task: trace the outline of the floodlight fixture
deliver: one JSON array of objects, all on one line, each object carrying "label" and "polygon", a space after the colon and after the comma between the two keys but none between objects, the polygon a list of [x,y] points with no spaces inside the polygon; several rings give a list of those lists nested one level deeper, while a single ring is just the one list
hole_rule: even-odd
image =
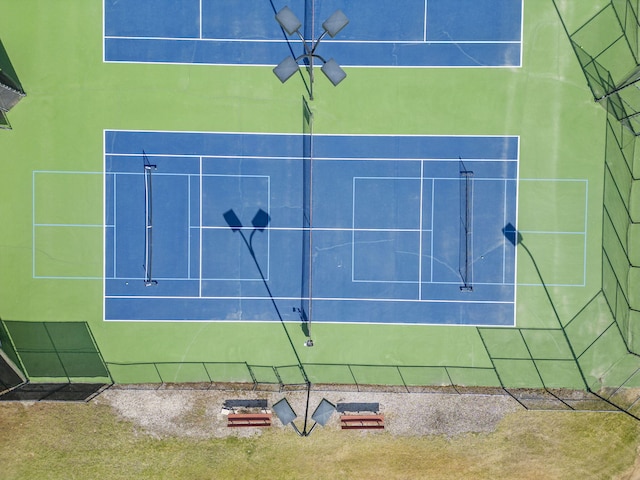
[{"label": "floodlight fixture", "polygon": [[343,10],[337,9],[322,25],[323,29],[333,38],[349,23],[349,19],[346,16],[342,11]]},{"label": "floodlight fixture", "polygon": [[273,403],[272,409],[282,424],[286,426],[293,422],[297,417],[297,415],[292,408],[288,402],[286,398],[283,398],[274,404]]},{"label": "floodlight fixture", "polygon": [[333,58],[331,58],[322,65],[321,70],[334,86],[337,86],[340,82],[346,78],[347,74]]},{"label": "floodlight fixture", "polygon": [[314,423],[308,431],[307,429],[308,409],[310,386],[308,384],[307,399],[307,408],[304,421],[304,426],[301,432],[294,422],[297,417],[297,415],[285,397],[274,404],[272,408],[281,423],[286,426],[291,425],[298,435],[304,437],[309,436],[317,425],[325,426],[328,422],[336,409],[335,405],[323,398],[315,410],[311,417]]},{"label": "floodlight fixture", "polygon": [[275,17],[281,27],[285,30],[288,35],[293,35],[294,33],[298,32],[302,25],[301,21],[298,18],[295,14],[288,6],[284,6],[276,15]]},{"label": "floodlight fixture", "polygon": [[336,409],[335,405],[323,398],[312,415],[312,420],[321,426],[325,426]]},{"label": "floodlight fixture", "polygon": [[278,77],[281,82],[284,83],[292,76],[298,71],[299,66],[295,59],[291,57],[285,57],[273,70],[274,74]]},{"label": "floodlight fixture", "polygon": [[316,53],[317,48],[323,38],[328,35],[332,38],[348,25],[349,20],[342,10],[337,10],[322,23],[323,33],[316,39],[306,40],[300,30],[302,23],[289,7],[285,5],[274,17],[285,32],[289,35],[297,34],[303,44],[304,53],[295,58],[287,57],[273,69],[274,73],[283,84],[299,70],[300,61],[304,61],[309,73],[309,98],[313,101],[313,92],[314,76],[313,71],[314,59],[318,58],[322,63],[321,69],[333,85],[337,86],[347,75],[337,62],[332,58],[328,61]]}]

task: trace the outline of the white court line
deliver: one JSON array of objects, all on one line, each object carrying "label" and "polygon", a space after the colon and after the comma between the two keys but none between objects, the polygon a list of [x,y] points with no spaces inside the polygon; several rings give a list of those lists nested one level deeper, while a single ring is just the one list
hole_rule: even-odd
[{"label": "white court line", "polygon": [[37,275],[32,278],[37,279],[45,279],[66,280],[103,280],[103,276],[53,276]]},{"label": "white court line", "polygon": [[[201,228],[203,224],[203,158],[201,155],[199,158],[199,167],[200,171],[199,182],[199,224]],[[204,229],[200,228],[199,235],[199,296],[202,297],[203,258],[203,230]]]},{"label": "white court line", "polygon": [[[521,143],[518,137],[517,148],[517,155],[518,161],[516,165],[516,180],[515,186],[516,190],[515,195],[515,226],[516,232],[519,225],[519,206],[520,184],[520,163]],[[514,283],[517,283],[518,273],[518,249],[514,244],[514,270],[513,279]],[[517,294],[518,289],[516,284],[513,293],[513,299],[514,305],[517,305]],[[517,327],[517,308],[514,308],[513,317],[513,326]],[[522,4],[522,10],[524,10],[524,4]],[[522,60],[519,64],[522,65]]]},{"label": "white court line", "polygon": [[[524,1],[526,0],[522,0],[521,4],[521,8],[520,31],[520,51],[519,66],[521,67],[523,64],[524,39]],[[514,326],[515,324],[515,317],[514,319]]]},{"label": "white court line", "polygon": [[[106,319],[106,292],[107,260],[106,256],[107,242],[107,221],[106,223],[107,215],[107,181],[106,162],[107,158],[106,151],[106,130],[103,130],[102,135],[102,165],[103,185],[103,224],[105,225],[103,229],[103,241],[102,256],[103,268],[102,291],[102,319]],[[105,26],[104,21],[105,17],[104,12],[104,1],[103,4],[103,35]],[[103,63],[104,61],[104,42],[103,40]]]},{"label": "white court line", "polygon": [[[341,66],[346,68],[353,69],[432,69],[436,70],[441,69],[475,69],[479,68],[486,69],[518,69],[522,68],[522,64],[512,65],[416,65],[399,66],[393,65],[350,65],[346,64]],[[224,63],[189,62],[149,61],[108,60],[104,63],[142,65],[169,65],[173,66],[178,65],[194,67],[218,66],[237,67],[249,68],[258,67],[268,67],[272,68],[277,65],[273,63],[267,64],[258,63],[250,64]]]},{"label": "white court line", "polygon": [[[254,178],[269,178],[270,175],[234,174],[205,173],[207,174],[202,174],[202,177],[231,177]],[[160,172],[152,174],[156,177],[199,177],[201,176],[197,173],[169,172],[165,173]],[[110,171],[105,173],[108,174],[122,176],[144,176],[144,172],[128,172]],[[266,157],[267,160],[270,157]]]},{"label": "white court line", "polygon": [[191,187],[191,183],[193,176],[189,176],[187,183],[188,188],[187,199],[188,197],[187,206],[187,220],[188,230],[187,239],[188,243],[187,252],[187,278],[191,279],[191,235],[192,231],[191,218],[191,194],[192,196]]},{"label": "white court line", "polygon": [[[203,277],[202,281],[223,281],[246,282],[254,281],[257,282],[263,282],[262,278],[258,277],[244,277],[240,278],[218,277]],[[411,280],[397,280],[393,281],[383,280],[354,280],[353,283],[396,284],[416,285],[420,282]],[[158,277],[154,276],[154,279],[159,281],[184,282],[195,282],[199,280],[198,278],[175,277]],[[475,282],[474,285],[509,287],[517,285],[512,283],[486,282]],[[128,281],[133,282],[138,281],[142,282],[146,279],[143,277],[132,277],[108,277],[109,280],[120,281]],[[437,282],[438,285],[452,285],[459,286],[461,282],[453,282],[447,281],[445,282]],[[133,295],[124,297],[131,298],[149,298],[145,295]],[[196,298],[218,298],[220,297],[202,295],[202,297],[193,297]],[[46,278],[71,278],[69,277],[47,276]],[[425,299],[413,299],[411,301],[422,301]],[[326,299],[323,297],[314,297],[314,299]],[[77,277],[80,278],[95,278],[93,277]],[[176,295],[176,298],[183,298]],[[45,278],[42,276],[37,277],[38,278]],[[571,287],[576,285],[567,285]]]},{"label": "white court line", "polygon": [[[293,226],[289,227],[268,227],[264,230],[270,231],[301,232],[315,231],[322,232],[386,232],[401,233],[405,232],[412,233],[418,233],[422,230],[417,229],[385,228],[365,228],[343,227],[298,227]],[[229,230],[228,226],[219,225],[217,226],[203,226],[202,230]],[[243,226],[240,230],[252,232],[255,228],[247,226]],[[195,229],[200,228],[199,226],[191,226],[190,228]],[[431,229],[423,229],[424,232],[431,232]]]},{"label": "white court line", "polygon": [[[463,283],[467,284],[468,283],[472,285],[474,284],[473,277],[474,268],[473,270],[474,248],[474,241],[475,236],[473,232],[475,231],[474,227],[475,217],[473,216],[474,208],[474,200],[475,186],[474,184],[476,179],[473,175],[470,177],[471,191],[471,200],[470,198],[472,216],[471,225],[471,240],[470,244],[471,256],[471,280],[467,279],[463,279]],[[465,261],[469,262],[468,257]],[[460,176],[457,181],[460,182]],[[496,181],[502,180],[506,180],[504,179],[500,179]],[[467,241],[465,237],[465,242]],[[469,180],[469,177],[466,178]],[[503,272],[504,274],[504,267]],[[503,210],[504,213],[504,207]],[[466,237],[466,231],[465,234]]]},{"label": "white court line", "polygon": [[35,191],[36,193],[35,181],[35,177],[36,173],[35,170],[32,174],[32,275],[35,279],[36,275],[36,220],[36,214],[35,210],[36,200]]},{"label": "white court line", "polygon": [[[434,229],[435,207],[434,208],[435,201],[435,179],[431,179],[432,181],[431,209],[431,233]],[[434,263],[433,259],[434,241],[434,236],[432,232],[430,240],[430,252],[429,256],[430,260],[430,282],[433,283],[433,273]]]},{"label": "white court line", "polygon": [[105,225],[101,224],[73,224],[51,223],[35,223],[34,226],[39,227],[77,227],[84,228],[82,227],[97,228],[101,228]]},{"label": "white court line", "polygon": [[[474,138],[519,139],[520,135],[497,135],[475,134],[395,134],[391,133],[387,134],[362,134],[340,133],[314,133],[314,137],[352,137],[356,138],[365,137],[372,137],[377,138],[381,137],[402,138]],[[241,132],[243,131],[207,131],[185,130],[159,130],[137,129],[105,129],[104,133],[167,133],[178,134],[231,135],[250,136],[254,135],[263,136],[302,137],[309,134],[299,133],[263,132],[255,131]],[[147,154],[148,157],[155,156],[162,156],[162,154]],[[168,156],[183,156],[174,154]],[[454,159],[459,162],[459,156]],[[205,158],[211,155],[204,155]]]},{"label": "white court line", "polygon": [[[403,161],[409,161],[414,162],[419,161],[452,163],[459,162],[459,158],[444,158],[419,156],[421,157],[314,157],[314,160],[327,161],[392,161],[396,162]],[[204,155],[203,157],[209,159],[244,159],[267,160],[300,160],[303,156],[279,156],[273,155],[269,156],[247,155]],[[518,162],[517,158],[509,159],[505,159],[499,158],[495,159],[485,158],[470,158],[465,160],[465,163],[480,162],[484,163],[491,162],[501,163]],[[147,157],[172,158],[178,157],[187,158],[200,158],[202,155],[192,154],[148,154]],[[130,157],[134,158],[140,156],[134,153],[108,153],[107,156],[122,157]],[[124,174],[137,174],[137,172],[120,172]],[[171,174],[178,174],[189,175],[189,173],[168,173]]]},{"label": "white court line", "polygon": [[[110,35],[105,37],[105,40],[135,40],[158,41],[193,42],[222,43],[243,43],[266,44],[295,44],[302,47],[302,42],[298,39],[253,39],[219,38],[183,37],[141,36],[124,36]],[[518,40],[432,40],[426,41],[421,39],[417,40],[342,40],[332,39],[323,41],[322,43],[349,44],[359,45],[363,44],[368,45],[386,44],[395,45],[410,45],[451,44],[455,45],[464,44],[495,45],[506,44],[511,44],[520,45],[522,42]],[[123,62],[126,63],[147,63],[145,62]],[[255,64],[245,64],[252,66],[258,66]],[[162,63],[152,61],[148,63]]]},{"label": "white court line", "polygon": [[[487,328],[498,329],[514,328],[515,324],[504,325],[465,323],[429,323],[387,322],[329,321],[316,321],[319,323],[329,325],[356,325],[385,326],[421,327],[428,327],[432,328],[443,327],[449,328],[456,327]],[[128,319],[105,319],[104,322],[123,323],[137,323],[141,324],[158,323],[231,323],[261,323],[272,324],[281,321],[252,319],[240,320],[229,320],[189,319],[177,320],[155,319],[134,320]],[[280,323],[292,325],[299,325],[300,320],[285,320]]]},{"label": "white court line", "polygon": [[419,251],[418,264],[418,300],[422,300],[422,262],[423,250],[422,246],[423,238],[423,200],[424,189],[423,185],[424,181],[424,161],[420,161],[420,173],[419,214],[419,246],[418,253]]},{"label": "white court line", "polygon": [[65,170],[34,170],[33,173],[41,174],[45,173],[46,174],[56,174],[67,175],[71,174],[76,175],[102,175],[106,172],[100,171],[87,171]]},{"label": "white court line", "polygon": [[[107,38],[106,33],[106,2],[107,1],[103,0],[102,5],[102,62],[106,64],[106,42]],[[105,147],[104,134],[104,130],[103,133],[103,153],[105,152],[104,145]],[[104,317],[104,303],[103,301],[103,319]]]},{"label": "white court line", "polygon": [[[507,224],[507,192],[508,186],[506,178],[503,185],[504,192],[503,190],[503,219],[502,224],[506,226]],[[503,240],[502,251],[503,249],[502,262],[502,271],[503,275],[502,279],[502,283],[505,283],[506,279],[506,269],[507,263],[506,259],[507,249],[507,241],[506,236]]]},{"label": "white court line", "polygon": [[[262,283],[263,281],[261,277],[253,278],[240,278],[232,277],[234,278],[222,277],[201,277],[196,278],[178,277],[165,277],[153,276],[154,280],[169,282],[185,282],[212,281],[231,281],[246,282],[253,281]],[[142,282],[146,279],[143,277],[109,277],[108,280],[121,281],[128,281],[133,282],[138,281]],[[145,295],[132,295],[125,297],[129,298],[149,298]],[[216,297],[211,297],[204,295],[195,298],[218,298]],[[269,280],[266,277],[265,280]]]},{"label": "white court line", "polygon": [[117,175],[113,175],[113,225],[114,223],[113,232],[113,246],[112,250],[113,258],[113,278],[117,277],[117,256],[116,252],[117,248],[117,241],[116,243],[117,235],[117,179]]},{"label": "white court line", "polygon": [[424,8],[423,29],[423,42],[426,43],[427,41],[427,22],[428,0],[424,0]]},{"label": "white court line", "polygon": [[356,215],[355,211],[356,205],[356,177],[352,177],[352,230],[351,253],[351,281],[353,282],[355,278],[355,242],[356,244],[355,235],[355,221]]},{"label": "white court line", "polygon": [[562,235],[586,235],[586,231],[553,231],[531,230],[518,230],[519,233],[536,234]]},{"label": "white court line", "polygon": [[[516,178],[492,177],[474,177],[474,180],[481,181],[495,182],[510,181],[516,181]],[[410,180],[421,180],[417,177],[353,177],[360,179],[376,179],[389,180],[393,179]],[[458,177],[426,177],[424,178],[437,181],[458,181],[461,179]]]},{"label": "white court line", "polygon": [[[239,175],[212,173],[204,173],[201,177],[231,177],[254,178],[270,178],[270,175]],[[421,180],[417,177],[352,177],[363,180]],[[191,177],[198,175],[194,173],[154,173],[154,176],[163,177]],[[504,180],[511,181],[516,181],[516,178],[492,177],[474,177],[474,180],[492,182],[500,182]],[[115,175],[128,176],[126,175],[139,176],[144,175],[144,173],[132,172],[107,172],[106,175]],[[450,181],[459,180],[459,177],[426,177],[422,180],[446,180]],[[422,162],[427,162],[430,160],[421,160],[418,159],[410,161],[415,163]],[[364,161],[369,161],[365,159],[361,159]]]},{"label": "white court line", "polygon": [[[267,282],[270,278],[271,241],[271,230],[267,230],[267,270],[265,279]],[[270,216],[271,212],[271,176],[267,176],[267,190],[268,188],[267,197],[267,211]],[[269,216],[269,221],[271,220]]]},{"label": "white court line", "polygon": [[586,285],[587,263],[587,239],[588,217],[588,180],[585,183],[585,210],[584,218],[585,216],[584,230],[584,256],[583,277],[583,285]]},{"label": "white court line", "polygon": [[[439,304],[446,303],[469,304],[500,304],[511,305],[515,302],[500,300],[451,300],[435,299],[418,301],[414,299],[374,298],[329,297],[328,297],[314,297],[313,301],[338,301],[361,302],[402,303],[430,303]],[[106,298],[113,299],[170,299],[193,300],[207,299],[212,300],[238,300],[238,296],[219,296],[215,297],[195,296],[178,296],[164,295],[156,296],[111,295]],[[243,296],[242,300],[263,300],[269,302],[272,300],[289,301],[300,301],[300,296],[295,297],[282,297],[276,296],[272,297],[266,296]],[[459,283],[454,284],[459,286]]]},{"label": "white court line", "polygon": [[203,5],[202,0],[200,0],[199,3],[199,17],[198,21],[199,25],[199,39],[203,39]]},{"label": "white court line", "polygon": [[[359,283],[366,284],[364,283],[385,284],[413,284],[415,285],[421,283],[415,280],[353,280],[353,283]],[[473,285],[476,286],[480,285],[489,286],[504,286],[509,287],[517,285],[512,282],[507,282],[503,283],[499,282],[474,282]],[[432,283],[435,285],[453,285],[460,286],[460,282],[443,281],[433,282],[427,282],[423,282],[424,283]],[[420,301],[423,299],[413,299],[416,301]]]}]

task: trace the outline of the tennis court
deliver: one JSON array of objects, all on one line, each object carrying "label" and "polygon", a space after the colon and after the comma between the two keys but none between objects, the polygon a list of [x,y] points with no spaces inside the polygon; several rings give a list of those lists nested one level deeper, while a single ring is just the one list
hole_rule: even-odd
[{"label": "tennis court", "polygon": [[[367,2],[366,9],[357,0],[332,0],[317,3],[310,0],[292,0],[288,5],[304,23],[302,30],[306,40],[315,39],[322,31],[322,23],[335,9],[341,9],[351,20],[348,27],[335,38],[323,40],[323,56],[339,58],[342,65],[351,66],[401,67],[451,66],[466,67],[512,67],[521,65],[523,0],[456,0],[405,0],[400,4],[384,1]],[[281,0],[246,0],[242,2],[230,2],[222,0],[192,0],[177,2],[170,0],[104,0],[104,60],[110,62],[135,62],[231,65],[276,65],[293,50],[301,53],[303,48],[297,36],[288,39],[274,18],[275,13],[288,4]]]},{"label": "tennis court", "polygon": [[[105,135],[105,228],[105,318],[111,320],[277,320],[269,294],[278,302],[283,320],[299,320],[300,303],[311,298],[314,322],[341,322],[514,325],[515,249],[502,232],[507,224],[516,225],[518,137],[363,136],[303,135],[107,131]],[[232,209],[253,242],[246,246],[224,216]],[[305,228],[304,191],[313,191],[309,214],[314,224]],[[303,157],[305,143],[313,141],[313,159]],[[312,257],[310,270],[302,274],[309,253]],[[152,244],[145,246],[147,233],[152,228]],[[252,219],[260,212],[267,212],[263,221]]]},{"label": "tennis court", "polygon": [[[316,383],[400,385],[408,390],[426,385],[567,388],[636,385],[638,364],[624,335],[632,331],[630,257],[632,209],[622,194],[631,188],[632,142],[614,126],[606,127],[607,112],[594,102],[581,63],[595,72],[615,54],[604,45],[595,65],[576,45],[594,58],[586,27],[599,7],[591,3],[508,0],[409,0],[400,3],[308,0],[227,2],[210,0],[36,0],[7,4],[0,20],[2,46],[16,73],[27,95],[7,115],[13,130],[2,130],[3,173],[0,177],[0,213],[6,232],[0,257],[0,342],[30,378],[52,381],[41,373],[66,371],[71,382],[97,372],[117,383],[189,382]],[[304,54],[299,36],[286,36],[273,16],[287,4],[302,22],[300,32],[308,43],[322,34],[324,20],[340,8],[350,21],[334,38],[325,35],[316,53],[340,62],[348,76],[336,87],[317,71],[312,101],[307,68],[283,85],[271,70],[285,58]],[[607,2],[605,32],[614,30],[629,1]],[[65,335],[44,341],[57,323],[82,324]],[[617,48],[622,49],[635,30],[628,20]],[[100,359],[105,368],[84,369],[85,358]],[[42,369],[56,357],[58,369]],[[311,337],[315,348],[302,346]]]}]

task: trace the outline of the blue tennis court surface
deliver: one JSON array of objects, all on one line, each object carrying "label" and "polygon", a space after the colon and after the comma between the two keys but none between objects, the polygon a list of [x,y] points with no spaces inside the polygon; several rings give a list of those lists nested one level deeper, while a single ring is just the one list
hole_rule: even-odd
[{"label": "blue tennis court surface", "polygon": [[287,4],[303,23],[303,34],[306,40],[316,39],[322,31],[321,23],[337,9],[341,9],[351,21],[334,39],[325,37],[318,52],[327,59],[333,57],[343,66],[390,66],[409,67],[442,66],[477,67],[482,66],[507,67],[521,66],[523,0],[404,0],[400,2],[349,0],[246,0],[240,1],[210,0],[104,0],[104,60],[111,62],[133,62],[244,65],[276,65],[286,56],[304,53],[298,36],[287,37],[274,18],[276,12]]},{"label": "blue tennis court surface", "polygon": [[[506,225],[516,225],[519,138],[506,136],[409,136],[313,135],[312,184],[303,186],[309,175],[308,136],[295,134],[211,133],[105,131],[105,320],[278,321],[278,311],[284,321],[300,321],[300,305],[311,287],[313,322],[354,322],[426,324],[513,325],[515,320],[515,248],[502,233]],[[305,224],[305,196],[311,186],[311,242]],[[305,277],[304,264],[312,259],[311,279]],[[155,284],[146,286],[150,263]],[[151,256],[148,229],[152,224]],[[236,220],[228,221],[231,210]]]}]

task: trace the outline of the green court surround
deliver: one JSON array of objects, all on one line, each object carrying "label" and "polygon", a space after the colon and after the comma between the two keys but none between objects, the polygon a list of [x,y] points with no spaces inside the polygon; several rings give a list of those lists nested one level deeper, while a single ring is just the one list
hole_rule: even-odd
[{"label": "green court surround", "polygon": [[[102,2],[98,0],[32,0],[28,2],[4,2],[0,22],[0,38],[28,96],[9,114],[13,130],[1,131],[0,217],[5,230],[0,255],[0,318],[11,322],[86,322],[115,383],[227,381],[303,383],[296,355],[313,383],[357,383],[569,388],[615,387],[633,377],[639,362],[629,357],[625,339],[602,292],[617,266],[603,266],[603,232],[609,228],[603,217],[606,111],[596,104],[552,0],[525,1],[523,68],[479,69],[396,69],[350,68],[347,79],[336,88],[318,74],[313,108],[315,133],[474,135],[519,135],[521,140],[519,222],[522,238],[518,256],[517,328],[498,329],[466,327],[314,324],[315,348],[303,348],[305,336],[299,324],[181,323],[102,322],[102,293],[102,201],[103,129],[257,132],[302,132],[303,83],[295,79],[282,85],[267,67],[111,64],[102,62]],[[599,10],[592,2],[576,2],[567,21],[582,24]],[[632,189],[630,215],[638,221],[640,205],[637,182]],[[636,226],[628,232],[630,255],[638,259]],[[632,270],[627,280],[638,286],[637,270]],[[38,225],[74,222],[75,228]],[[640,320],[635,311],[626,322]],[[625,386],[640,386],[638,379]]]}]

